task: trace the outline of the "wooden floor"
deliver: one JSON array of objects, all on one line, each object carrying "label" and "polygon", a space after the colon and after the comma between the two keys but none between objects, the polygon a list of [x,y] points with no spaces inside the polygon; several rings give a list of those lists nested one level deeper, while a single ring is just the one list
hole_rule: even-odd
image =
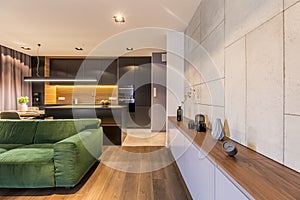
[{"label": "wooden floor", "polygon": [[166,144],[166,132],[152,132],[151,129],[126,129],[126,137],[121,146],[165,146]]},{"label": "wooden floor", "polygon": [[[177,173],[174,163],[155,171],[149,171],[149,165],[154,169],[159,168],[160,163],[165,163],[166,164],[171,161],[169,149],[161,147],[109,147],[105,149],[101,158],[101,162],[96,164],[75,188],[67,189],[63,188],[43,189],[0,189],[0,200],[15,199],[25,200],[32,199],[43,199],[58,200],[63,199],[82,200],[86,199],[91,200],[106,199],[104,200],[116,199],[120,199],[124,200],[128,199],[132,200],[155,199],[163,200],[172,199],[172,200],[179,199],[179,200],[190,199],[189,194],[186,193],[185,187],[180,180],[181,180]],[[143,157],[135,156],[135,162],[122,162],[127,160],[123,153],[119,153],[119,151],[137,153],[143,155],[147,155],[151,154],[153,156],[141,156]],[[127,166],[117,170],[114,166],[110,167],[105,165],[110,163],[114,163],[116,165],[123,165]],[[131,173],[124,171],[126,168],[133,172]],[[154,152],[158,152],[159,156]],[[139,172],[135,172],[137,168]],[[156,159],[152,160],[154,156]]]}]

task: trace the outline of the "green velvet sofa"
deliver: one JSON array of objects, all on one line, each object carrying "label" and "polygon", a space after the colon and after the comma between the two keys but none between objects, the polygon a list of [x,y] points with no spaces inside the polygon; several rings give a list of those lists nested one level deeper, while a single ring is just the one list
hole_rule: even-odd
[{"label": "green velvet sofa", "polygon": [[74,187],[97,161],[102,152],[103,136],[102,128],[100,125],[100,119],[79,119],[35,120],[6,120],[2,119],[0,122],[0,188],[36,188],[59,187]]}]

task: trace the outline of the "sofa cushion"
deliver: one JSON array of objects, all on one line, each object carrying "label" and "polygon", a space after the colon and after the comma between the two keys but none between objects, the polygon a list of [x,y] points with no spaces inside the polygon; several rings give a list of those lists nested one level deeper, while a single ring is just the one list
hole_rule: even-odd
[{"label": "sofa cushion", "polygon": [[41,144],[37,144],[23,145],[17,148],[20,148],[18,149],[23,148],[48,148],[53,149],[54,148],[54,144],[50,144],[45,143]]},{"label": "sofa cushion", "polygon": [[0,144],[0,148],[7,149],[5,150],[9,150],[19,147],[24,146],[24,144]]},{"label": "sofa cushion", "polygon": [[0,149],[0,154],[6,152],[8,150],[1,148]]},{"label": "sofa cushion", "polygon": [[34,140],[34,143],[55,143],[66,138],[76,134],[81,131],[88,128],[98,128],[100,124],[100,119],[57,119],[55,120],[51,120],[39,121],[37,128],[36,133]]},{"label": "sofa cushion", "polygon": [[56,186],[61,187],[71,186],[72,187],[76,185],[92,166],[97,160],[101,154],[102,150],[103,136],[102,128],[97,129],[92,129],[83,131],[71,137],[65,139],[54,144],[54,158],[55,168]]},{"label": "sofa cushion", "polygon": [[53,149],[43,148],[26,148],[24,149],[14,149],[1,154],[0,155],[0,187],[5,188],[18,188],[51,187],[55,186],[54,172],[53,153]]},{"label": "sofa cushion", "polygon": [[0,144],[29,144],[33,143],[33,139],[36,131],[37,126],[37,122],[33,120],[5,120],[1,119],[0,122]]}]

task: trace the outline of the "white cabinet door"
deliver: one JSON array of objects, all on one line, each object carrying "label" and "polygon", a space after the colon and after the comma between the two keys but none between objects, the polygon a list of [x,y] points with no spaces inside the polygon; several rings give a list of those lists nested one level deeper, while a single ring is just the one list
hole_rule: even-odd
[{"label": "white cabinet door", "polygon": [[168,144],[170,148],[171,152],[172,152],[173,145],[172,145],[173,143],[172,142],[174,139],[176,134],[176,130],[175,126],[171,123],[168,123],[168,133],[167,131],[168,139]]},{"label": "white cabinet door", "polygon": [[185,159],[185,171],[183,172],[185,175],[188,188],[194,200],[213,200],[214,198],[214,170],[215,166],[201,153],[201,151],[192,144],[190,144],[189,147],[184,155]]},{"label": "white cabinet door", "polygon": [[183,155],[185,151],[185,147],[184,144],[185,140],[185,136],[177,129],[175,127],[169,126],[169,145],[173,156],[181,172],[183,171],[184,164]]},{"label": "white cabinet door", "polygon": [[239,200],[248,199],[230,180],[218,169],[216,168],[215,172],[216,178],[216,200]]},{"label": "white cabinet door", "polygon": [[188,188],[190,193],[195,200],[239,200],[248,199],[246,195],[232,182],[204,155],[202,153],[192,142],[171,123],[169,123],[168,131],[169,137],[169,145],[173,156],[176,161],[183,178]]}]

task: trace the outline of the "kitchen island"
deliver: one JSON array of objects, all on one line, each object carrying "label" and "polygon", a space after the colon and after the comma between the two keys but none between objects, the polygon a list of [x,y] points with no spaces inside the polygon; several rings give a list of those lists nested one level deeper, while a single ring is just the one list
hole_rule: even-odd
[{"label": "kitchen island", "polygon": [[120,105],[102,105],[94,104],[96,105],[80,104],[76,104],[74,105],[58,105],[46,106],[44,107],[46,116],[51,116],[55,119],[67,119],[90,118],[100,118],[104,133],[104,145],[121,145],[124,138],[123,131],[127,127],[126,118],[126,114],[128,114],[128,107]]}]

